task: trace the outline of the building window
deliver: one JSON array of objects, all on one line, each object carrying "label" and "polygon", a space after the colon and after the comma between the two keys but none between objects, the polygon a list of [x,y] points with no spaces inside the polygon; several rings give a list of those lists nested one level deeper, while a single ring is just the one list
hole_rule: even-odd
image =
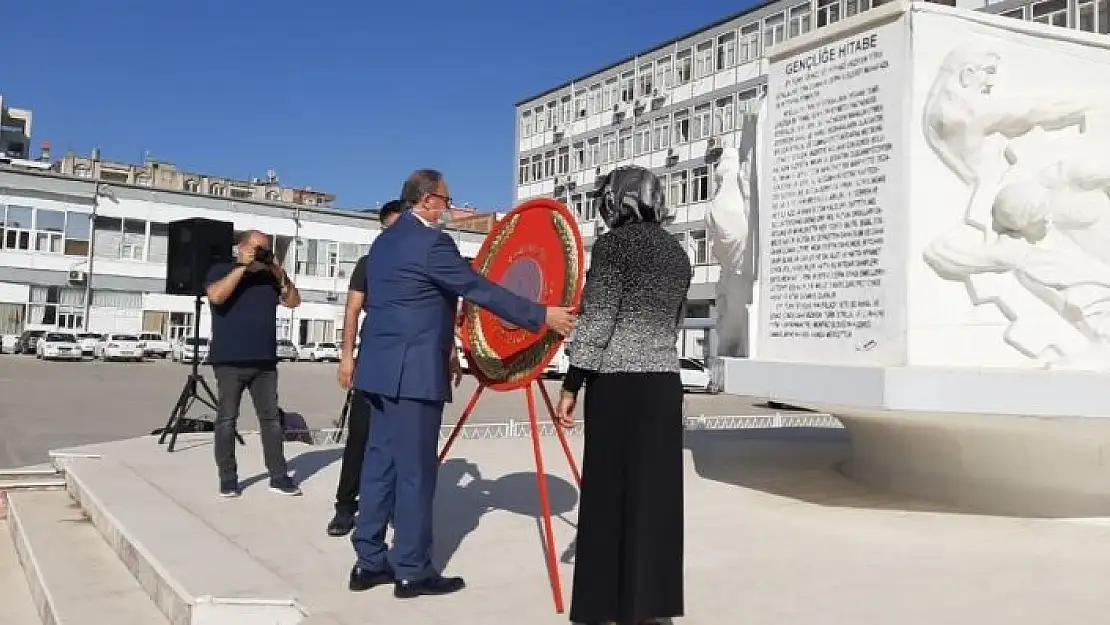
[{"label": "building window", "polygon": [[251,190],[244,189],[238,188],[232,188],[230,191],[230,196],[235,199],[250,199],[253,195]]},{"label": "building window", "polygon": [[674,129],[674,145],[680,145],[690,141],[690,127],[689,110],[687,109],[674,113],[674,119],[673,123]]},{"label": "building window", "polygon": [[840,20],[841,0],[818,0],[817,5],[817,27],[823,27],[835,23]]},{"label": "building window", "polygon": [[164,263],[168,258],[168,225],[164,223],[154,222],[150,222],[149,227],[150,231],[148,240],[147,261],[154,263]]},{"label": "building window", "polygon": [[736,54],[737,50],[736,43],[736,32],[729,32],[717,38],[717,48],[716,69],[720,71],[736,65],[737,59]]},{"label": "building window", "polygon": [[724,98],[718,99],[715,104],[714,119],[714,127],[713,134],[717,135],[732,131],[734,124],[734,108],[733,95]]},{"label": "building window", "polygon": [[125,184],[129,182],[129,174],[126,172],[115,171],[102,169],[100,175],[100,179],[109,182],[120,183]]},{"label": "building window", "polygon": [[713,73],[714,69],[713,52],[713,42],[712,40],[699,43],[696,49],[694,71],[694,77],[699,79],[707,76]]},{"label": "building window", "polygon": [[638,125],[635,127],[633,146],[634,155],[638,156],[646,153],[651,150],[651,124],[646,122]]},{"label": "building window", "polygon": [[872,0],[844,0],[844,18],[850,17],[868,10],[872,7]]},{"label": "building window", "polygon": [[266,193],[266,199],[270,201],[275,201],[275,202],[279,200],[279,193],[275,190],[268,190]]},{"label": "building window", "polygon": [[601,109],[603,111],[612,110],[613,106],[619,101],[619,82],[617,77],[612,77],[605,82],[602,92]]},{"label": "building window", "polygon": [[30,251],[32,247],[33,227],[33,209],[29,207],[16,206],[8,205],[6,209],[5,218],[3,224],[3,250]]},{"label": "building window", "polygon": [[583,221],[591,222],[596,220],[598,215],[597,206],[597,197],[590,196],[584,201],[583,216]]},{"label": "building window", "polygon": [[1106,0],[1086,0],[1079,3],[1078,8],[1079,28],[1084,31],[1105,34],[1110,33],[1110,3]]},{"label": "building window", "polygon": [[136,182],[137,185],[146,186],[152,186],[153,182],[151,176],[145,173],[138,176],[137,175]]},{"label": "building window", "polygon": [[1045,0],[1031,5],[1031,13],[1032,21],[1039,22],[1045,24],[1063,27],[1068,27],[1068,21],[1067,0]]},{"label": "building window", "polygon": [[696,141],[710,136],[711,129],[712,107],[711,103],[705,103],[695,107],[694,112],[691,135],[691,140]]},{"label": "building window", "polygon": [[632,132],[632,128],[624,128],[619,130],[618,135],[618,159],[624,159],[631,158],[633,150]]},{"label": "building window", "polygon": [[35,222],[35,250],[41,252],[63,254],[63,241],[64,237],[66,212],[36,209]]},{"label": "building window", "polygon": [[556,155],[555,151],[549,151],[544,154],[544,178],[549,178],[555,176],[555,167]]},{"label": "building window", "polygon": [[209,188],[209,194],[215,196],[225,196],[225,189],[222,185],[218,184],[211,184]]},{"label": "building window", "polygon": [[199,193],[199,182],[195,180],[190,179],[185,181],[184,187],[187,192],[194,193]]},{"label": "building window", "polygon": [[67,329],[78,329],[83,327],[84,290],[79,288],[66,288],[54,286],[32,286],[30,290],[30,303],[28,307],[28,324],[42,326],[52,326]]},{"label": "building window", "polygon": [[93,230],[94,242],[94,255],[98,258],[111,259],[144,260],[146,252],[147,224],[144,220],[128,219],[123,219],[112,217],[96,216]]},{"label": "building window", "polygon": [[562,98],[561,103],[560,121],[564,126],[570,123],[574,120],[574,116],[572,96],[569,94]]},{"label": "building window", "polygon": [[795,37],[808,32],[811,30],[811,8],[808,2],[806,4],[798,5],[790,9],[789,33],[789,37]]},{"label": "building window", "polygon": [[572,147],[572,171],[579,171],[588,166],[586,162],[586,152],[584,144],[581,142],[576,142]]},{"label": "building window", "polygon": [[91,215],[77,212],[66,212],[64,254],[72,256],[87,257],[89,250]]},{"label": "building window", "polygon": [[690,82],[692,75],[692,49],[686,49],[676,54],[675,59],[675,77],[676,85],[682,85]]},{"label": "building window", "polygon": [[689,232],[690,244],[690,249],[692,253],[692,262],[696,265],[703,265],[709,263],[709,247],[705,230],[695,230]]},{"label": "building window", "polygon": [[558,151],[556,166],[556,174],[565,174],[570,172],[570,149],[567,147],[561,147]]},{"label": "building window", "polygon": [[590,115],[597,114],[604,110],[603,103],[603,93],[600,82],[591,86],[589,90],[588,103],[588,111]]},{"label": "building window", "polygon": [[764,47],[768,48],[781,42],[785,39],[786,28],[784,15],[780,13],[764,19],[763,37]]},{"label": "building window", "polygon": [[587,93],[586,89],[581,89],[576,91],[574,98],[574,107],[577,113],[577,119],[585,119],[588,114],[588,108]]},{"label": "building window", "polygon": [[521,126],[520,131],[522,139],[530,137],[533,133],[532,117],[530,111],[525,111],[521,113]]},{"label": "building window", "polygon": [[542,155],[536,154],[531,157],[531,181],[536,182],[542,180]]},{"label": "building window", "polygon": [[554,100],[547,103],[544,117],[545,123],[545,130],[550,131],[554,130],[556,124],[558,112],[557,108],[559,104]]},{"label": "building window", "polygon": [[738,45],[738,61],[742,63],[753,60],[758,59],[760,55],[760,45],[759,34],[760,28],[759,23],[755,23],[744,26],[740,29],[740,35]]},{"label": "building window", "polygon": [[172,341],[178,338],[191,336],[193,331],[193,313],[187,312],[171,312],[169,316],[168,339]]},{"label": "building window", "polygon": [[672,87],[673,73],[671,58],[669,55],[655,61],[655,88],[668,89]]},{"label": "building window", "polygon": [[691,202],[702,202],[709,199],[709,172],[707,166],[702,166],[694,169],[691,192]]},{"label": "building window", "polygon": [[633,101],[635,96],[635,71],[630,71],[622,74],[620,78],[620,94],[621,102],[625,103],[629,103]]},{"label": "building window", "polygon": [[91,170],[87,165],[83,164],[77,164],[74,168],[74,175],[78,177],[85,178],[91,178],[92,175]]},{"label": "building window", "polygon": [[669,116],[664,116],[655,119],[653,123],[653,139],[652,146],[654,150],[661,150],[669,147],[670,143],[670,120]]},{"label": "building window", "polygon": [[601,137],[601,163],[609,163],[616,160],[616,137],[615,133],[607,133]]},{"label": "building window", "polygon": [[651,63],[640,66],[638,77],[639,95],[642,97],[651,97],[654,85],[653,81],[654,77],[653,67]]},{"label": "building window", "polygon": [[570,196],[570,202],[569,206],[580,222],[584,218],[583,214],[584,206],[582,194],[575,194]]},{"label": "building window", "polygon": [[688,201],[688,172],[684,171],[670,173],[669,179],[669,191],[668,204],[675,207],[685,205]]},{"label": "building window", "polygon": [[596,137],[588,140],[586,152],[586,167],[594,167],[601,163],[601,155],[600,138]]}]

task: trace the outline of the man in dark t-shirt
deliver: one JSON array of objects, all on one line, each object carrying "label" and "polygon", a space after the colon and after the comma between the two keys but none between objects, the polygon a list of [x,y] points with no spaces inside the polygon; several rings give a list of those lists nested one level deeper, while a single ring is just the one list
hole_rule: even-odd
[{"label": "man in dark t-shirt", "polygon": [[249,391],[258,417],[264,458],[270,477],[270,491],[298,496],[302,493],[289,476],[283,448],[284,436],[279,414],[277,388],[276,315],[278,304],[295,309],[301,302],[298,291],[270,250],[269,236],[253,229],[242,234],[238,241],[238,254],[234,263],[216,263],[207,271],[206,290],[212,314],[209,360],[213,367],[217,383],[218,403],[214,435],[214,449],[222,497],[234,497],[240,494],[235,453],[235,435],[243,390]]},{"label": "man in dark t-shirt", "polygon": [[[346,390],[349,407],[348,420],[348,434],[345,445],[335,505],[335,514],[327,528],[328,535],[337,537],[346,535],[353,529],[358,506],[357,499],[361,474],[362,462],[369,431],[369,406],[358,394],[351,391],[351,379],[354,369],[355,338],[360,329],[359,319],[365,307],[367,257],[363,255],[357,262],[351,276],[346,302],[341,350],[341,360],[338,373],[339,385]],[[379,214],[382,227],[387,228],[400,216],[403,206],[398,199],[384,204]]]}]

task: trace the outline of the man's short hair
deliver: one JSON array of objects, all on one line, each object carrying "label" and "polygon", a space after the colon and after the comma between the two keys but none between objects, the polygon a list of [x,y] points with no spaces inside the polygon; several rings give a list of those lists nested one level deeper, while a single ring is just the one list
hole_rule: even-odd
[{"label": "man's short hair", "polygon": [[431,169],[421,169],[413,172],[406,180],[402,188],[400,200],[408,205],[414,205],[420,202],[425,196],[436,192],[444,177],[441,172]]},{"label": "man's short hair", "polygon": [[400,200],[392,200],[383,205],[379,212],[380,221],[383,223],[391,216],[398,215],[404,210],[405,204]]}]

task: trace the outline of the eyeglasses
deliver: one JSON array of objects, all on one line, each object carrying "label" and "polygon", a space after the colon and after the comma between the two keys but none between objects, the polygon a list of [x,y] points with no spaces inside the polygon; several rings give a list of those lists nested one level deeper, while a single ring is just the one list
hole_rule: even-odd
[{"label": "eyeglasses", "polygon": [[436,197],[444,201],[447,207],[450,208],[454,206],[452,198],[448,196],[436,193],[429,193],[428,196]]}]

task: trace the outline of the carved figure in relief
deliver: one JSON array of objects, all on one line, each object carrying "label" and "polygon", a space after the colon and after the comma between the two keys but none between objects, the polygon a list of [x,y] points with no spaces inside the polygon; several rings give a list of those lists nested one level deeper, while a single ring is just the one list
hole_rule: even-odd
[{"label": "carved figure in relief", "polygon": [[715,178],[716,189],[706,214],[706,229],[714,257],[721,267],[716,290],[716,311],[717,355],[731,357],[746,357],[750,355],[750,309],[753,299],[755,274],[752,244],[755,238],[752,229],[755,202],[753,193],[756,128],[756,115],[747,115],[741,128],[740,148],[724,148],[717,163]]}]

